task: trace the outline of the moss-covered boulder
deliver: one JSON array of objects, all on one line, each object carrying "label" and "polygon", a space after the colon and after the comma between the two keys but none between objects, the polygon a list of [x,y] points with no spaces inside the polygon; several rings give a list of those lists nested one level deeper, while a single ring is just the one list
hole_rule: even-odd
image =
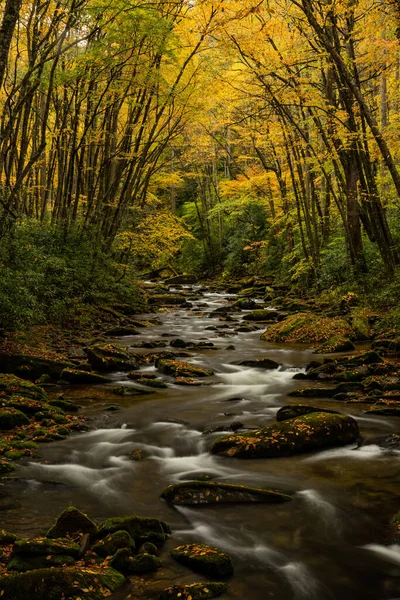
[{"label": "moss-covered boulder", "polygon": [[51,400],[49,401],[50,406],[59,408],[66,412],[76,412],[79,410],[79,406],[72,401],[64,399],[59,397]]},{"label": "moss-covered boulder", "polygon": [[260,310],[255,310],[245,315],[246,320],[250,321],[259,322],[275,322],[281,318],[281,313],[276,310],[258,309]]},{"label": "moss-covered boulder", "polygon": [[52,567],[67,567],[75,565],[75,559],[68,555],[37,555],[39,556],[19,554],[14,556],[13,556],[7,566],[8,571],[12,571],[23,572]]},{"label": "moss-covered boulder", "polygon": [[156,545],[150,542],[144,542],[140,547],[138,551],[138,554],[151,554],[157,556],[158,554],[158,549]]},{"label": "moss-covered boulder", "polygon": [[325,387],[317,387],[313,388],[305,388],[293,390],[287,394],[289,397],[308,398],[332,398],[336,393],[336,388],[334,387],[329,388]]},{"label": "moss-covered boulder", "polygon": [[228,585],[221,582],[204,582],[206,583],[197,582],[186,585],[179,585],[179,584],[166,588],[159,597],[159,600],[211,600],[224,594],[228,589]]},{"label": "moss-covered boulder", "polygon": [[142,543],[149,541],[154,543],[158,546],[166,540],[170,530],[168,524],[155,518],[134,516],[128,515],[129,516],[117,517],[108,519],[101,524],[96,537],[101,539],[115,532],[120,530],[128,532],[138,546]]},{"label": "moss-covered boulder", "polygon": [[18,539],[18,536],[15,534],[3,529],[0,529],[0,546],[12,544]]},{"label": "moss-covered boulder", "polygon": [[284,421],[302,416],[309,413],[318,412],[325,412],[329,413],[338,414],[338,411],[328,409],[320,408],[304,405],[299,405],[292,404],[281,407],[276,414],[276,418],[278,422]]},{"label": "moss-covered boulder", "polygon": [[352,332],[350,324],[345,319],[337,317],[326,317],[317,315],[311,312],[302,312],[291,315],[282,321],[269,327],[267,331],[262,334],[261,339],[271,342],[314,343],[324,343],[336,336],[351,337]]},{"label": "moss-covered boulder", "polygon": [[11,462],[5,459],[0,459],[0,475],[5,475],[12,472],[16,469],[15,465]]},{"label": "moss-covered boulder", "polygon": [[315,412],[293,419],[283,421],[261,429],[244,434],[236,434],[216,439],[211,447],[212,454],[223,454],[230,457],[245,458],[273,458],[337,446],[350,444],[355,442],[359,435],[357,422],[347,415]]},{"label": "moss-covered boulder", "polygon": [[281,364],[273,360],[266,357],[262,357],[260,358],[256,358],[243,360],[237,363],[240,366],[244,366],[252,368],[258,368],[268,370],[274,370],[280,368]]},{"label": "moss-covered boulder", "polygon": [[160,379],[149,379],[145,377],[144,377],[137,380],[138,383],[145,386],[157,389],[164,389],[168,388],[168,384],[164,381]]},{"label": "moss-covered boulder", "polygon": [[112,380],[101,375],[83,370],[67,368],[62,371],[61,375],[61,379],[71,384],[76,384],[80,385],[85,384],[101,384],[108,383]]},{"label": "moss-covered boulder", "polygon": [[28,416],[32,416],[39,412],[43,410],[43,406],[48,406],[41,401],[40,401],[27,398],[23,396],[14,395],[9,398],[0,398],[0,407],[13,408],[22,412]]},{"label": "moss-covered boulder", "polygon": [[71,556],[78,559],[80,549],[79,545],[68,540],[62,539],[58,539],[36,538],[38,539],[23,540],[23,539],[15,541],[13,548],[13,552],[17,555],[21,554],[26,555],[44,555],[55,554]]},{"label": "moss-covered boulder", "polygon": [[371,414],[376,415],[387,416],[400,417],[400,403],[396,405],[377,404],[373,406],[366,411],[366,414]]},{"label": "moss-covered boulder", "polygon": [[47,402],[48,398],[46,392],[39,386],[29,381],[11,374],[0,374],[0,392],[4,392],[8,396],[13,396],[15,395],[43,402]]},{"label": "moss-covered boulder", "polygon": [[250,298],[240,298],[234,302],[233,305],[234,307],[239,309],[242,310],[250,310],[255,309],[257,305],[255,301],[256,300],[254,300]]},{"label": "moss-covered boulder", "polygon": [[2,600],[59,600],[63,598],[74,600],[85,598],[85,600],[102,600],[105,596],[117,590],[124,583],[125,579],[119,572],[109,568],[84,568],[69,567],[65,568],[49,568],[34,570],[22,573],[0,576],[0,593]]},{"label": "moss-covered boulder", "polygon": [[376,351],[370,350],[371,351],[364,352],[349,358],[346,364],[349,366],[356,366],[367,365],[378,364],[383,363],[383,359]]},{"label": "moss-covered boulder", "polygon": [[4,408],[0,409],[0,430],[11,430],[17,427],[30,424],[29,418],[22,412],[11,407],[9,408]]},{"label": "moss-covered boulder", "polygon": [[162,564],[160,559],[156,555],[143,553],[136,556],[132,556],[132,552],[128,548],[118,549],[109,562],[110,567],[126,575],[139,575],[153,572],[161,568]]},{"label": "moss-covered boulder", "polygon": [[196,572],[212,577],[230,577],[233,573],[233,568],[230,556],[224,553],[215,547],[211,547],[205,544],[190,544],[177,547],[171,553],[172,557],[180,563]]},{"label": "moss-covered boulder", "polygon": [[117,326],[113,328],[106,331],[104,335],[108,336],[109,337],[115,337],[132,336],[139,335],[138,331],[132,327]]},{"label": "moss-covered boulder", "polygon": [[69,507],[63,511],[56,521],[54,525],[50,528],[46,534],[46,538],[62,538],[68,536],[72,536],[79,533],[87,533],[94,535],[97,531],[97,525],[86,515],[74,507]]},{"label": "moss-covered boulder", "polygon": [[0,346],[0,368],[3,373],[11,373],[31,379],[38,379],[41,375],[46,374],[54,379],[58,379],[63,369],[69,367],[73,368],[74,365],[64,356],[52,352],[40,350],[40,349],[22,345],[14,342],[4,341]]},{"label": "moss-covered boulder", "polygon": [[191,481],[168,486],[162,493],[161,497],[169,503],[176,505],[202,505],[215,504],[238,503],[281,503],[291,500],[291,496],[280,492],[250,487],[242,485],[210,482],[204,481]]},{"label": "moss-covered boulder", "polygon": [[127,371],[137,369],[137,363],[136,356],[132,353],[128,351],[123,347],[108,343],[98,343],[86,348],[88,360],[92,368],[101,371],[109,371],[118,370]]},{"label": "moss-covered boulder", "polygon": [[350,352],[355,350],[355,346],[348,338],[341,336],[337,335],[327,340],[323,345],[318,347],[314,352],[322,354],[329,353]]},{"label": "moss-covered boulder", "polygon": [[119,530],[106,537],[95,544],[91,549],[100,556],[105,557],[114,555],[119,549],[126,548],[133,552],[136,546],[135,542],[128,532],[121,530]]},{"label": "moss-covered boulder", "polygon": [[396,356],[400,355],[400,338],[392,338],[390,339],[382,339],[374,341],[371,346],[373,350],[377,351],[382,355]]},{"label": "moss-covered boulder", "polygon": [[189,363],[183,361],[163,359],[159,359],[156,363],[157,368],[161,373],[178,377],[207,377],[213,375],[213,371],[193,365]]}]

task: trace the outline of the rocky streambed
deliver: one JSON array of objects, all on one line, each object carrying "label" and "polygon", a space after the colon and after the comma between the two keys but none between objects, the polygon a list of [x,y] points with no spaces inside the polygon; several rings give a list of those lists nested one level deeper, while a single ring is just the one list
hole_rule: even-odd
[{"label": "rocky streambed", "polygon": [[[0,364],[7,373],[0,376],[1,469],[0,498],[2,537],[0,592],[5,599],[118,598],[212,598],[223,594],[228,599],[393,599],[400,595],[400,550],[397,520],[391,521],[399,509],[400,431],[400,379],[394,340],[376,339],[372,351],[365,338],[370,337],[375,317],[352,313],[332,319],[315,314],[312,306],[272,298],[272,287],[221,290],[171,282],[169,286],[147,286],[152,304],[158,307],[159,313],[117,318],[93,340],[77,340],[68,355],[48,353],[8,341],[0,346]],[[345,348],[343,340],[351,342],[351,352],[325,355],[312,354],[316,346],[322,351]],[[297,343],[309,334],[315,343]]]}]

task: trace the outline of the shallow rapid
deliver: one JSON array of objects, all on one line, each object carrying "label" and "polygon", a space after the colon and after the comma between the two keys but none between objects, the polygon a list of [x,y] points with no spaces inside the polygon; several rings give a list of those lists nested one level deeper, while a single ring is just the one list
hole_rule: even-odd
[{"label": "shallow rapid", "polygon": [[[179,386],[166,376],[169,387],[141,397],[115,398],[121,410],[109,413],[90,399],[90,388],[65,388],[64,393],[81,403],[94,429],[42,447],[40,460],[21,463],[13,477],[0,483],[0,504],[2,527],[28,537],[42,534],[66,505],[74,505],[95,519],[127,514],[159,517],[169,522],[173,532],[162,557],[165,565],[141,597],[156,598],[162,588],[174,582],[189,583],[199,578],[168,558],[168,550],[182,542],[206,542],[230,553],[234,562],[235,574],[225,598],[229,600],[301,599],[376,600],[400,598],[400,546],[385,544],[390,516],[399,510],[400,452],[384,450],[374,444],[337,448],[315,453],[280,459],[242,460],[214,456],[209,453],[210,444],[222,433],[203,434],[203,430],[239,421],[247,427],[259,427],[273,422],[278,409],[291,401],[286,394],[302,383],[293,379],[294,373],[303,370],[313,355],[307,347],[269,344],[260,340],[260,331],[235,332],[231,322],[220,322],[218,315],[208,313],[224,306],[231,298],[226,294],[217,294],[194,288],[193,307],[159,314],[160,323],[140,331],[140,336],[121,338],[117,340],[138,352],[148,352],[136,347],[145,341],[181,339],[193,342],[213,342],[213,349],[197,350],[187,361],[213,370],[216,374],[202,387]],[[173,508],[160,499],[161,493],[169,484],[207,477],[217,480],[291,492],[294,500],[283,504],[230,505],[195,508]],[[348,405],[332,400],[312,400],[317,403],[350,414],[357,419],[362,435],[371,436],[400,431],[396,418],[365,417],[362,405]],[[273,371],[238,366],[235,362],[262,355],[278,362],[283,366]],[[123,373],[112,373],[114,384],[133,385]],[[127,455],[140,450],[144,460],[132,461]],[[155,367],[144,367],[143,372],[155,373]]]}]

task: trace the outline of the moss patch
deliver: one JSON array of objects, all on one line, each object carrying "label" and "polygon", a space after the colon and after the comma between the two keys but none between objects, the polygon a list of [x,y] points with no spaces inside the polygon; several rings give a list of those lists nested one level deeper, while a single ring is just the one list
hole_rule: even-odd
[{"label": "moss patch", "polygon": [[310,344],[323,343],[337,336],[346,337],[351,337],[352,331],[350,324],[345,319],[338,317],[330,317],[318,316],[311,312],[302,312],[289,316],[284,320],[270,327],[267,331],[262,334],[261,339],[271,342],[312,343]]},{"label": "moss patch", "polygon": [[171,553],[172,557],[180,563],[196,572],[213,577],[227,577],[233,575],[233,568],[231,558],[226,554],[216,548],[203,544],[190,544],[177,547]]}]

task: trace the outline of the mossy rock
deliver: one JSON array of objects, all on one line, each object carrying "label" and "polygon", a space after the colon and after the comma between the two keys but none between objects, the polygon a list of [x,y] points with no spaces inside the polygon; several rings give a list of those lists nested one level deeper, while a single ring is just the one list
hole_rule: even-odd
[{"label": "mossy rock", "polygon": [[370,340],[372,336],[372,333],[368,317],[361,314],[356,313],[352,313],[351,318],[351,323],[354,334],[354,341],[362,342]]},{"label": "mossy rock", "polygon": [[152,393],[151,391],[132,385],[121,385],[119,386],[115,386],[111,388],[111,392],[116,395],[124,397],[136,396],[145,395]]},{"label": "mossy rock", "polygon": [[124,347],[108,343],[98,343],[86,348],[86,351],[89,362],[94,369],[101,371],[111,371],[116,370],[129,371],[137,368],[137,361],[135,355],[124,348]]},{"label": "mossy rock", "polygon": [[26,450],[15,450],[13,449],[6,452],[5,451],[4,457],[12,461],[18,460],[25,456],[26,456],[27,452]]},{"label": "mossy rock", "polygon": [[51,568],[39,569],[17,574],[7,575],[0,577],[0,593],[3,600],[59,600],[64,597],[69,600],[76,600],[83,597],[87,600],[103,600],[106,591],[107,595],[119,589],[126,579],[118,572],[109,568],[85,568],[67,567],[65,568]]},{"label": "mossy rock", "polygon": [[393,541],[396,543],[400,543],[400,512],[397,512],[393,517],[391,521],[391,527],[393,535]]},{"label": "mossy rock", "polygon": [[28,416],[33,416],[38,412],[42,411],[44,406],[47,406],[43,402],[36,400],[17,395],[14,395],[9,398],[2,399],[0,403],[2,407],[7,407],[14,408],[22,412]]},{"label": "mossy rock", "polygon": [[383,363],[383,358],[375,351],[371,350],[366,352],[365,352],[349,358],[346,364],[350,366],[360,366],[365,365],[378,364]]},{"label": "mossy rock", "polygon": [[140,554],[134,557],[129,549],[124,548],[118,550],[112,557],[109,562],[110,567],[126,575],[136,575],[149,573],[158,570],[162,565],[161,561],[157,556],[150,554]]},{"label": "mossy rock", "polygon": [[340,336],[334,336],[328,340],[321,346],[316,349],[314,353],[326,354],[324,353],[329,353],[350,352],[355,350],[355,346],[348,338]]},{"label": "mossy rock", "polygon": [[159,306],[164,305],[185,305],[187,300],[185,296],[177,294],[155,294],[150,296],[148,301],[151,305],[155,305]]},{"label": "mossy rock", "polygon": [[79,408],[80,407],[73,402],[68,400],[57,398],[49,401],[50,406],[60,408],[64,411],[67,412],[78,412]]},{"label": "mossy rock", "polygon": [[86,370],[73,369],[69,368],[63,370],[61,374],[61,379],[71,384],[83,385],[84,384],[103,384],[108,383],[111,381],[110,379],[98,374],[85,371]]},{"label": "mossy rock", "polygon": [[292,404],[281,407],[278,411],[276,415],[277,422],[280,422],[299,417],[309,413],[318,412],[324,412],[336,414],[339,414],[338,411],[328,409],[320,408],[304,405],[299,405]]},{"label": "mossy rock", "polygon": [[289,397],[308,398],[332,398],[336,392],[336,388],[317,387],[315,388],[305,388],[293,390],[287,394]]},{"label": "mossy rock", "polygon": [[66,555],[78,558],[80,549],[79,545],[75,543],[62,539],[36,538],[38,539],[24,540],[17,540],[14,544],[13,550],[16,555],[20,554],[27,555],[48,555],[53,554]]},{"label": "mossy rock", "polygon": [[224,594],[228,589],[228,585],[221,582],[204,582],[206,583],[197,582],[186,585],[180,585],[178,584],[165,589],[159,597],[159,600],[211,600]]},{"label": "mossy rock", "polygon": [[17,427],[30,424],[29,418],[22,412],[11,407],[9,408],[4,408],[0,409],[0,430],[11,430]]},{"label": "mossy rock", "polygon": [[336,336],[350,337],[352,332],[350,324],[344,318],[319,316],[311,312],[302,312],[291,315],[282,321],[269,327],[267,331],[262,334],[261,339],[266,341],[273,342],[310,343],[323,343]]},{"label": "mossy rock", "polygon": [[237,363],[240,366],[244,366],[252,368],[258,368],[268,370],[274,370],[280,368],[281,364],[271,359],[264,357],[256,358],[243,360]]},{"label": "mossy rock", "polygon": [[396,338],[390,339],[383,339],[374,341],[371,346],[373,350],[377,351],[380,354],[387,356],[388,355],[392,356],[396,356],[400,355],[400,339]]},{"label": "mossy rock", "polygon": [[158,554],[158,549],[156,545],[150,542],[145,542],[145,543],[141,545],[138,551],[138,554],[151,554],[155,556],[159,555]]},{"label": "mossy rock", "polygon": [[156,363],[156,367],[161,373],[178,377],[207,377],[213,375],[213,371],[199,367],[183,361],[163,359],[159,359]]},{"label": "mossy rock", "polygon": [[69,567],[75,564],[74,558],[68,555],[46,555],[48,556],[40,555],[37,556],[20,554],[19,555],[13,556],[11,560],[7,565],[7,570],[12,571],[23,572],[52,567]]},{"label": "mossy rock", "polygon": [[244,434],[236,434],[216,439],[211,447],[212,454],[223,454],[230,457],[245,458],[273,458],[337,446],[350,444],[355,442],[359,435],[357,422],[352,418],[346,415],[317,412],[313,412],[294,419],[283,421],[261,429]]},{"label": "mossy rock", "polygon": [[212,577],[230,577],[233,573],[233,568],[230,556],[224,553],[218,549],[204,544],[189,544],[176,547],[171,553],[172,557],[180,563],[196,572]]},{"label": "mossy rock", "polygon": [[142,378],[137,380],[137,382],[143,385],[157,389],[163,389],[168,388],[168,384],[164,381],[156,379],[155,379]]},{"label": "mossy rock", "polygon": [[281,313],[275,310],[258,309],[260,310],[255,310],[245,315],[246,320],[250,321],[259,322],[275,322],[281,317]]},{"label": "mossy rock", "polygon": [[395,406],[375,405],[373,406],[366,411],[366,414],[372,414],[376,415],[387,416],[400,417],[400,403],[399,406]]},{"label": "mossy rock", "polygon": [[94,535],[97,531],[97,525],[86,515],[74,507],[69,507],[63,511],[56,521],[54,525],[50,528],[46,534],[46,538],[61,538],[74,535],[80,533],[87,533]]},{"label": "mossy rock", "polygon": [[52,352],[46,351],[12,342],[7,341],[0,344],[0,362],[3,373],[11,373],[32,379],[37,379],[43,374],[47,374],[54,379],[58,379],[62,370],[65,368],[75,366],[65,357]]},{"label": "mossy rock", "polygon": [[190,481],[187,482],[171,485],[162,492],[161,497],[169,503],[176,505],[202,505],[215,504],[238,503],[281,503],[291,500],[291,496],[280,492],[245,486],[243,485],[219,483],[203,481]]},{"label": "mossy rock", "polygon": [[0,475],[4,475],[13,472],[16,468],[14,464],[4,459],[0,459]]},{"label": "mossy rock", "polygon": [[138,331],[132,327],[131,327],[118,326],[108,330],[103,334],[109,337],[113,337],[132,336],[139,335]]},{"label": "mossy rock", "polygon": [[128,515],[128,516],[109,518],[100,525],[96,538],[101,539],[117,531],[122,530],[128,532],[138,545],[146,541],[150,541],[154,543],[158,546],[165,541],[170,531],[168,524],[155,518],[134,516]]},{"label": "mossy rock", "polygon": [[253,299],[249,298],[240,298],[234,302],[233,305],[236,308],[243,310],[250,310],[255,309],[257,305],[255,301]]},{"label": "mossy rock", "polygon": [[100,556],[105,557],[114,555],[119,549],[126,548],[134,553],[136,545],[134,540],[127,531],[120,530],[113,533],[101,540],[92,547],[93,551]]},{"label": "mossy rock", "polygon": [[0,546],[12,544],[17,541],[18,537],[16,534],[7,531],[3,529],[0,529]]},{"label": "mossy rock", "polygon": [[48,398],[46,392],[39,386],[31,382],[11,374],[0,374],[0,391],[4,391],[7,395],[11,396],[15,395],[40,401],[47,402]]}]

